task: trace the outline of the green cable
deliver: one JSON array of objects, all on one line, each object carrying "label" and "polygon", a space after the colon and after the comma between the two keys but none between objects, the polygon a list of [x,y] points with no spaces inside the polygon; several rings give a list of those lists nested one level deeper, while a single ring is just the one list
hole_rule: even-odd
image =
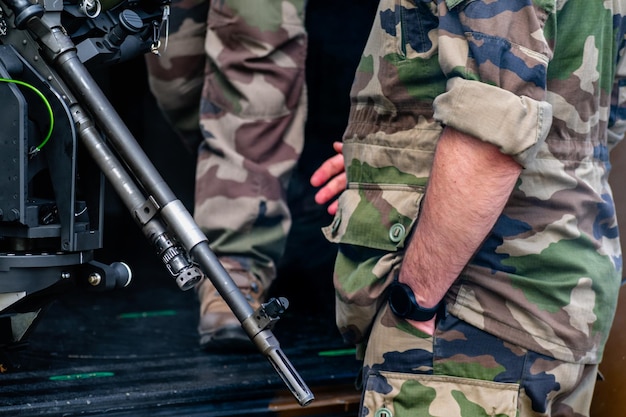
[{"label": "green cable", "polygon": [[51,137],[54,125],[54,115],[51,107],[49,102],[45,96],[37,88],[30,84],[26,83],[22,81],[10,79],[0,78],[0,82],[14,83],[26,87],[30,89],[38,95],[43,101],[47,109],[49,114],[50,124],[48,132],[43,141],[35,148],[37,152],[41,150],[43,146],[47,143],[50,138]]}]

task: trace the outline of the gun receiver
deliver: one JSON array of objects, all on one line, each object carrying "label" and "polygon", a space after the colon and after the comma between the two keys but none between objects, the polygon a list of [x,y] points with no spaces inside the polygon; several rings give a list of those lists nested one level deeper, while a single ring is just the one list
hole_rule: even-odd
[{"label": "gun receiver", "polygon": [[[206,238],[182,203],[178,200],[152,164],[91,75],[78,53],[78,49],[61,22],[59,9],[49,10],[39,4],[34,4],[26,0],[0,0],[0,10],[9,24],[4,28],[15,27],[0,35],[7,61],[17,59],[21,65],[30,69],[33,80],[52,100],[55,108],[60,108],[71,121],[67,129],[75,134],[127,208],[147,239],[154,245],[159,256],[182,290],[190,289],[201,279],[210,279],[240,322],[249,337],[261,353],[265,355],[301,406],[305,406],[315,398],[284,354],[272,332],[275,323],[288,304],[286,299],[273,299],[254,311],[210,248]],[[142,29],[133,13],[120,16],[124,27],[114,26],[114,33],[106,34],[104,45],[115,51],[124,41],[126,37],[141,36]],[[83,60],[92,59],[96,55],[83,52]],[[65,245],[68,250],[72,249],[70,233],[70,245]],[[148,37],[142,41],[155,42]]]}]

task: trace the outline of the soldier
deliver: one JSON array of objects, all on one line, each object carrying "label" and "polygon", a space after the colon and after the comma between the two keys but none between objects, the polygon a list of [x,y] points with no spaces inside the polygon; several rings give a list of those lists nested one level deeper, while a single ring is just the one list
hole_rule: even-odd
[{"label": "soldier", "polygon": [[[201,0],[193,1],[173,0],[171,8],[169,36],[159,56],[147,56],[149,84],[158,104],[190,150],[198,152],[196,172],[194,218],[206,235],[215,254],[254,308],[259,307],[276,275],[277,262],[284,250],[291,219],[286,199],[287,184],[303,148],[306,101],[304,65],[306,56],[307,38],[304,26],[304,0]],[[209,280],[205,279],[197,288],[200,305],[199,333],[201,346],[206,350],[248,348],[252,345],[237,319]]]},{"label": "soldier", "polygon": [[588,416],[598,367],[613,320],[622,273],[622,256],[609,176],[609,153],[623,136],[626,12],[626,0],[593,1],[585,0],[540,1],[532,0],[382,0],[353,83],[351,116],[337,155],[323,164],[310,180],[313,186],[322,186],[316,201],[325,203],[344,186],[336,206],[329,206],[336,218],[323,232],[339,246],[334,275],[337,323],[345,341],[356,345],[363,361],[361,416],[520,416]]}]

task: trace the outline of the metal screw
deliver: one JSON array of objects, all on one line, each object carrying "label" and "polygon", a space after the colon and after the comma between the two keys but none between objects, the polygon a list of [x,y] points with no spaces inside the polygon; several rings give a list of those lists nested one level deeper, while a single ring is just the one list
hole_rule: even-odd
[{"label": "metal screw", "polygon": [[102,279],[99,273],[93,273],[89,275],[88,281],[90,285],[95,286],[99,285]]}]

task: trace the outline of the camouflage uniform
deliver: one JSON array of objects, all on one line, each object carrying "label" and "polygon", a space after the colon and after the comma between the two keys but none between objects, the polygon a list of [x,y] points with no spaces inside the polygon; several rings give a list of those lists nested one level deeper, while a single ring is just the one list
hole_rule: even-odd
[{"label": "camouflage uniform", "polygon": [[[614,315],[622,271],[622,258],[611,188],[608,183],[610,149],[623,137],[624,93],[614,79],[626,76],[626,64],[615,65],[624,52],[626,0],[382,0],[353,83],[351,115],[343,140],[348,187],[339,197],[339,208],[332,224],[323,231],[338,247],[334,278],[337,297],[337,324],[345,340],[358,346],[358,356],[364,359],[364,390],[361,416],[508,416],[587,415],[597,369]],[[433,337],[425,335],[391,313],[386,304],[385,290],[400,268],[406,244],[418,218],[438,139],[444,124],[493,144],[524,166],[517,184],[494,228],[445,296],[446,314],[442,314]]]},{"label": "camouflage uniform", "polygon": [[304,0],[273,0],[269,1],[229,0],[174,0],[172,4],[169,37],[166,48],[160,57],[148,56],[147,61],[151,89],[159,105],[189,147],[194,150],[199,143],[196,176],[194,218],[206,234],[213,250],[219,256],[240,256],[267,288],[276,275],[276,262],[283,252],[291,221],[286,199],[287,185],[303,147],[306,106],[305,80],[306,34],[304,26]]}]

